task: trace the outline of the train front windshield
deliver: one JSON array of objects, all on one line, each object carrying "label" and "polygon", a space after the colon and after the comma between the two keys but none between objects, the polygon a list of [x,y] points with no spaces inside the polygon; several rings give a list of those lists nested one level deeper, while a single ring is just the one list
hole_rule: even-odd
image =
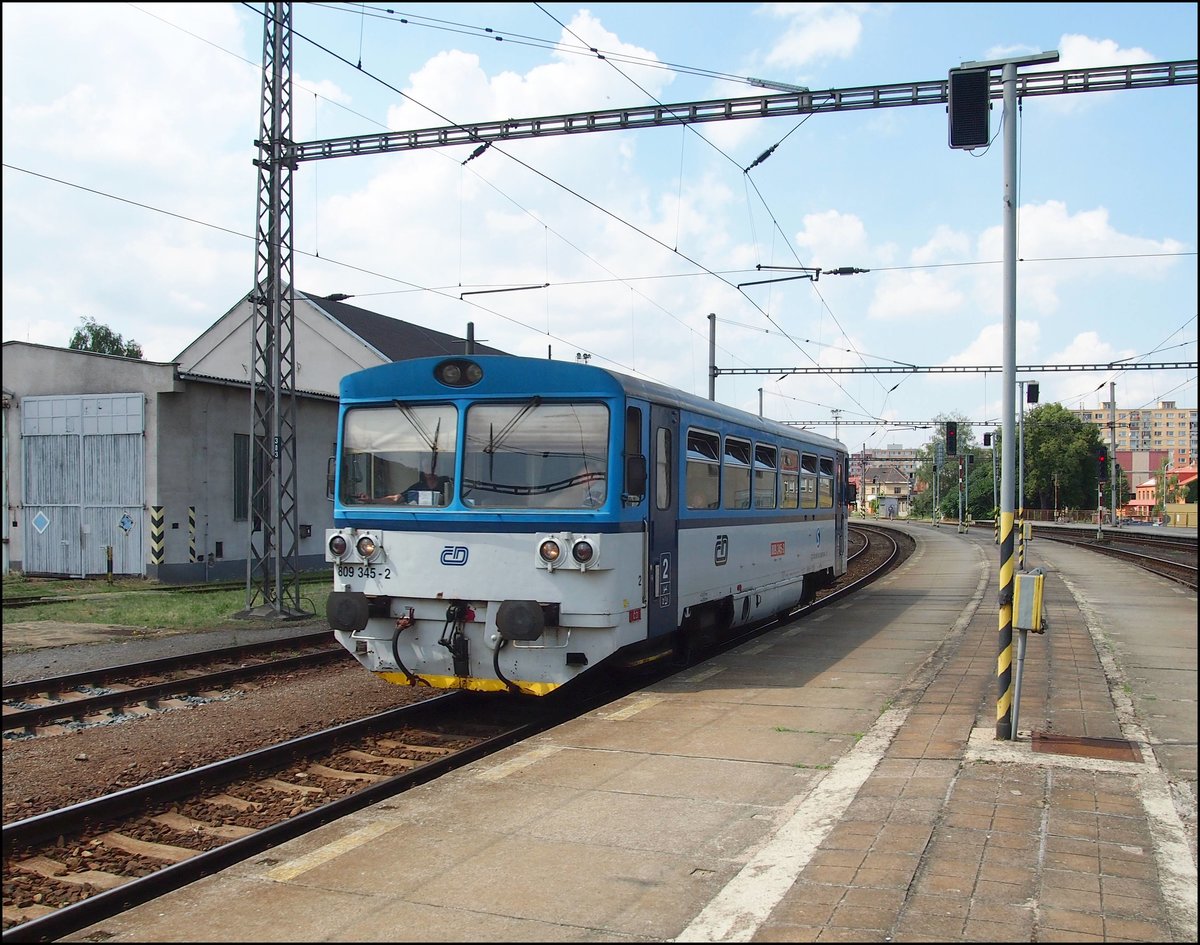
[{"label": "train front windshield", "polygon": [[340,496],[345,505],[399,505],[443,507],[457,502],[461,507],[492,510],[595,509],[607,500],[609,412],[605,404],[544,402],[535,399],[516,403],[475,403],[466,408],[463,429],[461,470],[457,470],[459,410],[453,405],[398,405],[347,409],[344,421]]}]

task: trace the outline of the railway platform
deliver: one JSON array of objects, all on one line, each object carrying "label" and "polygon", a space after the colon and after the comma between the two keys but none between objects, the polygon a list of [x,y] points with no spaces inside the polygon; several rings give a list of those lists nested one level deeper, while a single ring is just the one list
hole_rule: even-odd
[{"label": "railway platform", "polygon": [[1044,568],[1047,631],[1028,635],[1015,739],[996,738],[998,550],[990,533],[896,524],[917,539],[917,551],[901,567],[845,603],[833,605],[654,686],[63,939],[82,942],[653,941],[1196,941],[1196,594],[1125,564],[1043,540],[1030,543],[1025,564]]}]

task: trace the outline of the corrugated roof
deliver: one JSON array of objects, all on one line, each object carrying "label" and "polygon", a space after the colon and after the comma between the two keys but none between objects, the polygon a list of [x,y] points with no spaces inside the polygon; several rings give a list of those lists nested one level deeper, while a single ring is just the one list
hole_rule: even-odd
[{"label": "corrugated roof", "polygon": [[[414,358],[464,354],[466,342],[464,338],[427,328],[327,298],[298,292],[387,358],[395,362]],[[475,342],[474,353],[482,355],[507,355],[511,353]]]}]

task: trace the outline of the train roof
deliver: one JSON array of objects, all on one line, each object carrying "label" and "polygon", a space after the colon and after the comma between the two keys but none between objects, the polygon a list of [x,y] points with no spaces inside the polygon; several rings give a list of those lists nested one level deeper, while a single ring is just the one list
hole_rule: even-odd
[{"label": "train roof", "polygon": [[[366,402],[384,399],[403,399],[406,388],[411,395],[456,394],[485,394],[490,396],[563,395],[585,395],[609,397],[624,394],[724,420],[766,429],[784,436],[801,437],[815,444],[842,450],[847,449],[838,440],[688,393],[657,382],[637,378],[606,368],[573,362],[505,355],[482,354],[416,358],[377,366],[347,375],[341,380],[340,395],[343,402]],[[483,380],[469,388],[446,388],[433,378],[434,367],[447,360],[475,361],[483,368]]]}]

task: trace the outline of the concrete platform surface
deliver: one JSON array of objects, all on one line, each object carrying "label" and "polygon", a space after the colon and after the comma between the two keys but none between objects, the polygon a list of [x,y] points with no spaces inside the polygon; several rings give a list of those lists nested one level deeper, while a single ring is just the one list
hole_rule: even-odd
[{"label": "concrete platform surface", "polygon": [[[658,941],[1196,941],[1196,594],[1124,564],[1046,541],[1031,542],[1025,563],[1045,569],[1048,632],[1026,637],[1016,738],[996,739],[999,551],[990,533],[900,524],[919,541],[917,552],[896,572],[856,596],[643,691],[66,938],[79,942]],[[1142,760],[1126,761],[1034,750],[1032,734],[1120,739],[1136,745]]]}]

